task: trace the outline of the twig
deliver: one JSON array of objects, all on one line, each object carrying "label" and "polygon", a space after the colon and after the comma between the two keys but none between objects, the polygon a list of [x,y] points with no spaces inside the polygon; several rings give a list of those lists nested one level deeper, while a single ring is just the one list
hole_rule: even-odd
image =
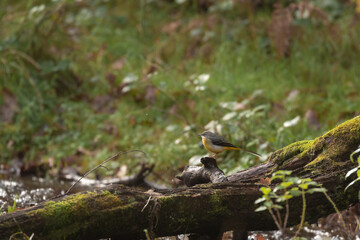
[{"label": "twig", "polygon": [[[155,236],[154,231],[154,227],[155,229],[158,223],[159,212],[161,205],[157,197],[155,197],[153,201],[154,201],[154,205],[152,209],[151,208],[150,217],[150,222],[149,220],[150,227],[149,229],[151,237],[153,237]],[[154,218],[155,220],[155,225],[154,222]]]},{"label": "twig", "polygon": [[20,239],[16,237],[19,235],[21,235],[25,238],[23,239],[31,240],[34,234],[34,232],[30,237],[30,239],[25,233],[21,232],[19,232],[12,234],[9,238],[9,240],[18,239]]},{"label": "twig", "polygon": [[285,228],[283,226],[281,217],[280,212],[278,209],[275,209],[279,223],[279,224],[281,227],[281,232],[283,233]]},{"label": "twig", "polygon": [[144,229],[144,232],[147,240],[152,240],[152,238],[151,238],[147,229]]},{"label": "twig", "polygon": [[289,203],[287,199],[286,202],[286,214],[284,220],[283,228],[286,229],[288,219],[289,215]]},{"label": "twig", "polygon": [[107,170],[110,170],[105,166],[99,166]]},{"label": "twig", "polygon": [[26,238],[24,239],[28,239],[31,240],[32,236],[33,237],[34,233],[32,233],[32,235],[31,234],[30,239],[27,234],[23,232],[20,226],[14,217],[13,219],[20,231],[13,234],[9,237],[9,240],[16,239],[18,238],[15,238],[16,236],[21,234],[22,235]]},{"label": "twig", "polygon": [[283,233],[282,228],[277,219],[271,208],[268,208],[268,210],[270,213],[275,223],[279,230]]},{"label": "twig", "polygon": [[25,60],[32,65],[38,70],[40,70],[41,69],[39,64],[30,56],[25,53],[12,48],[8,50],[10,51],[9,52],[14,55],[18,56]]},{"label": "twig", "polygon": [[323,193],[328,200],[333,206],[339,217],[339,218],[343,225],[345,231],[347,231],[346,225],[342,216],[340,212],[333,201],[332,200],[329,195],[325,192],[323,192]]},{"label": "twig", "polygon": [[132,150],[124,152],[119,152],[115,155],[107,159],[100,164],[95,167],[86,173],[82,176],[66,191],[64,195],[67,195],[77,183],[78,183],[85,177],[89,174],[97,169],[97,168],[102,167],[103,167],[102,165],[114,159],[116,159],[121,155],[122,155],[133,152],[140,152],[144,154],[146,158],[148,158],[147,157],[146,153],[140,150],[134,149],[136,150]]},{"label": "twig", "polygon": [[306,204],[305,192],[302,188],[302,194],[303,206],[302,210],[301,221],[297,231],[294,237],[295,240],[296,238],[303,226],[305,220],[305,216]]},{"label": "twig", "polygon": [[146,208],[150,201],[152,197],[151,195],[150,195],[146,203],[142,209],[141,212],[143,212],[145,208]]}]

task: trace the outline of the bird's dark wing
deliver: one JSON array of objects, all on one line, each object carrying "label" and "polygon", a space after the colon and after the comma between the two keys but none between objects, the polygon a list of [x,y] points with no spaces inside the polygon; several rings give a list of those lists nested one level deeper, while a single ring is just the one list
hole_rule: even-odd
[{"label": "bird's dark wing", "polygon": [[224,138],[220,137],[220,138],[215,139],[211,141],[214,145],[217,145],[227,147],[231,147],[238,148],[238,147],[226,141]]}]

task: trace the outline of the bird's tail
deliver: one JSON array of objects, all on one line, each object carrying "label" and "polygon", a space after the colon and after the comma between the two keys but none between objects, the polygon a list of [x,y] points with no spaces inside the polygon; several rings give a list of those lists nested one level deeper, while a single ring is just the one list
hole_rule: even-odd
[{"label": "bird's tail", "polygon": [[239,149],[253,155],[258,157],[262,157],[260,154],[250,151],[243,149]]},{"label": "bird's tail", "polygon": [[258,157],[263,157],[259,154],[254,152],[244,149],[236,147],[225,147],[225,149],[230,150],[237,150],[244,151],[248,153]]}]

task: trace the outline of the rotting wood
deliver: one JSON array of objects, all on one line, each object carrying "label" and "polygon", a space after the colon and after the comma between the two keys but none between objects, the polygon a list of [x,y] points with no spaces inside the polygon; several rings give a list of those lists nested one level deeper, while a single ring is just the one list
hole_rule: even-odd
[{"label": "rotting wood", "polygon": [[[119,185],[113,185],[90,192],[78,193],[42,203],[37,206],[17,211],[13,213],[0,216],[0,239],[8,239],[11,234],[22,231],[29,235],[33,233],[36,239],[97,239],[102,238],[125,239],[145,239],[144,229],[148,229],[152,236],[166,236],[187,233],[207,234],[213,237],[224,231],[235,229],[240,237],[244,239],[244,232],[252,230],[269,230],[277,229],[271,217],[267,212],[254,212],[255,206],[254,201],[261,196],[259,188],[263,179],[270,177],[272,172],[279,170],[292,170],[295,175],[299,177],[310,178],[328,188],[328,193],[339,209],[346,209],[350,204],[358,202],[356,186],[345,193],[344,189],[351,179],[347,181],[343,176],[356,165],[349,160],[349,155],[358,148],[360,141],[360,116],[342,124],[314,140],[309,140],[294,143],[273,153],[265,163],[226,177],[227,181],[219,183],[211,183],[198,185],[188,188],[181,188],[170,190],[159,190],[144,192]],[[321,193],[306,195],[307,206],[306,213],[306,220],[310,223],[334,211],[331,205]],[[302,201],[301,197],[290,199],[290,214],[288,226],[299,224]]]}]

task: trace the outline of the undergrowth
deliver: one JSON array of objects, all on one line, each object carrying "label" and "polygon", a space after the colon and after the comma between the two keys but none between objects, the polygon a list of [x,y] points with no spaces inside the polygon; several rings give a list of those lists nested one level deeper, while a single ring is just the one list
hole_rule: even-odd
[{"label": "undergrowth", "polygon": [[[79,165],[85,171],[117,152],[138,149],[146,152],[150,161],[156,163],[156,172],[163,172],[164,180],[169,181],[192,156],[206,154],[197,135],[206,128],[216,130],[234,144],[265,155],[274,150],[298,140],[314,138],[338,123],[359,113],[359,40],[358,23],[355,17],[355,3],[332,0],[324,7],[320,1],[310,1],[310,5],[301,5],[303,1],[275,7],[269,2],[257,5],[251,2],[235,3],[231,1],[219,1],[209,7],[195,1],[180,3],[165,1],[46,1],[42,0],[24,1],[7,1],[0,2],[0,82],[1,90],[0,162],[7,166],[15,158],[27,163],[43,163],[56,166]],[[238,152],[222,154],[221,168],[228,173],[257,164],[259,160]],[[131,170],[143,159],[139,156],[131,155],[111,164],[112,170],[124,164]]]}]

